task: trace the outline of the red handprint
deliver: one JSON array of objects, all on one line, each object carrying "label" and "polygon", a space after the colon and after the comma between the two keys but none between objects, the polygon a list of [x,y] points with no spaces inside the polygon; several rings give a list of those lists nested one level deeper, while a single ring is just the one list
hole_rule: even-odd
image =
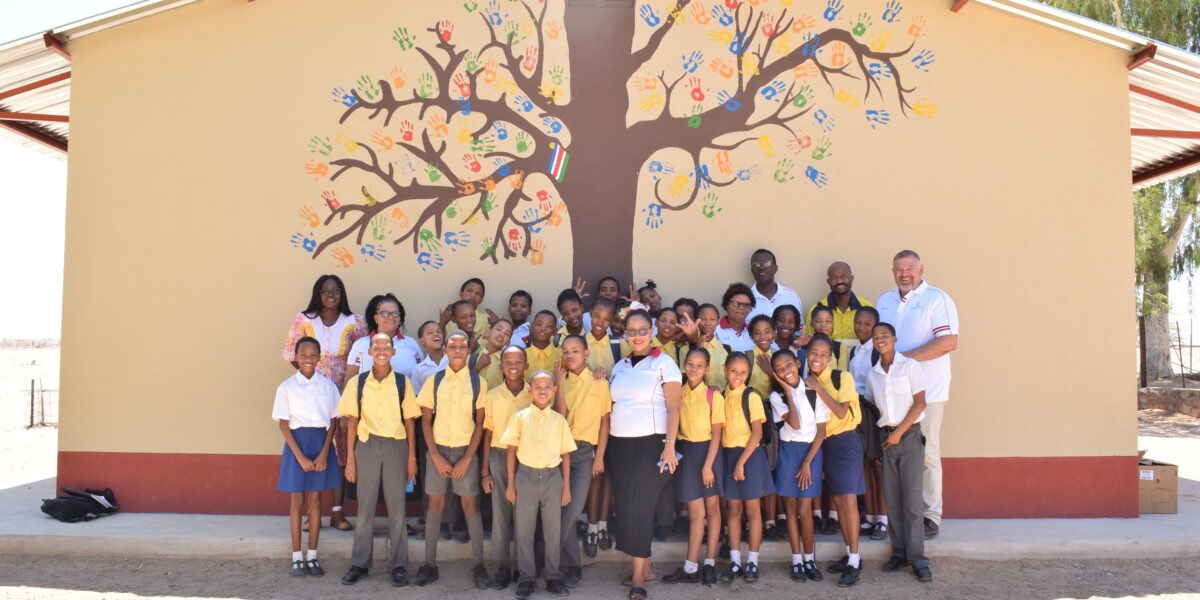
[{"label": "red handprint", "polygon": [[451,21],[444,19],[439,23],[439,37],[445,42],[449,42],[451,39],[454,26]]},{"label": "red handprint", "polygon": [[798,154],[812,145],[812,141],[810,136],[805,135],[800,137],[794,138],[788,141],[787,146],[792,152]]},{"label": "red handprint", "polygon": [[470,171],[478,173],[481,169],[481,165],[473,153],[467,153],[462,156],[464,163]]},{"label": "red handprint", "polygon": [[739,0],[725,0],[725,6],[731,10],[736,10],[739,5]]},{"label": "red handprint", "polygon": [[520,230],[513,228],[508,231],[508,247],[514,252],[521,250],[521,245],[520,241],[521,235]]},{"label": "red handprint", "polygon": [[544,190],[539,190],[536,195],[539,202],[539,208],[542,210],[550,210],[552,198],[548,192]]},{"label": "red handprint", "polygon": [[322,192],[321,196],[331,211],[337,210],[340,206],[340,201],[336,197],[334,190],[330,190]]},{"label": "red handprint", "polygon": [[698,102],[705,100],[705,95],[701,87],[701,79],[693,77],[688,82],[688,86],[691,90],[690,94],[692,99]]},{"label": "red handprint", "polygon": [[405,120],[400,123],[401,139],[406,142],[413,142],[413,123],[407,120]]},{"label": "red handprint", "polygon": [[533,71],[537,64],[539,51],[537,46],[530,46],[526,48],[524,60],[522,62],[522,69],[529,71]]},{"label": "red handprint", "polygon": [[453,79],[454,84],[458,87],[461,96],[465,98],[470,98],[472,90],[471,85],[465,74],[460,72],[455,75]]},{"label": "red handprint", "polygon": [[761,13],[762,20],[761,31],[764,36],[770,37],[776,32],[775,23],[775,15],[768,13]]}]

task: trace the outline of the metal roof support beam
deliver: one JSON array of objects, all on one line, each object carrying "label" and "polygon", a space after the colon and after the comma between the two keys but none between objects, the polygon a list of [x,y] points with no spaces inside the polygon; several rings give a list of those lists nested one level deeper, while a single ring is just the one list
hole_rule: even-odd
[{"label": "metal roof support beam", "polygon": [[0,128],[8,130],[63,153],[67,153],[68,149],[68,142],[33,128],[23,123],[4,121],[0,120]]},{"label": "metal roof support beam", "polygon": [[69,116],[63,115],[11,112],[0,111],[0,121],[24,121],[47,122],[58,122],[69,123]]},{"label": "metal roof support beam", "polygon": [[43,36],[45,46],[68,61],[71,61],[71,57],[67,49],[67,44],[65,40],[52,32],[46,31]]},{"label": "metal roof support beam", "polygon": [[954,0],[954,2],[950,9],[952,12],[956,13],[960,11],[970,0]]},{"label": "metal roof support beam", "polygon": [[31,90],[36,89],[71,78],[71,71],[62,73],[7,90],[0,92],[0,100],[26,92]]},{"label": "metal roof support beam", "polygon": [[1131,71],[1152,60],[1156,55],[1158,48],[1156,44],[1150,43],[1133,53],[1127,68]]},{"label": "metal roof support beam", "polygon": [[[1134,92],[1193,112],[1200,113],[1200,105],[1192,104],[1140,86],[1130,84],[1129,89]],[[0,94],[0,98],[4,97]]]},{"label": "metal roof support beam", "polygon": [[1165,177],[1177,172],[1190,169],[1200,164],[1200,150],[1199,150],[1174,161],[1151,169],[1139,174],[1134,174],[1132,178],[1133,185],[1138,185],[1151,180]]},{"label": "metal roof support beam", "polygon": [[1174,138],[1185,139],[1196,139],[1200,140],[1200,131],[1167,130],[1163,129],[1153,129],[1131,128],[1131,136],[1142,137]]}]

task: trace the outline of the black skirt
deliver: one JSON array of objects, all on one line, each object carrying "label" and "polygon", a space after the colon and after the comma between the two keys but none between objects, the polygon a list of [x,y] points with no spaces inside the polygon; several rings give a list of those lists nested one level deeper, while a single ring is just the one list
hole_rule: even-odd
[{"label": "black skirt", "polygon": [[662,489],[673,475],[667,471],[660,472],[658,465],[663,448],[663,433],[639,437],[622,437],[610,436],[606,452],[606,468],[611,477],[616,516],[613,526],[617,550],[637,558],[649,558],[651,554],[651,544],[656,504]]}]

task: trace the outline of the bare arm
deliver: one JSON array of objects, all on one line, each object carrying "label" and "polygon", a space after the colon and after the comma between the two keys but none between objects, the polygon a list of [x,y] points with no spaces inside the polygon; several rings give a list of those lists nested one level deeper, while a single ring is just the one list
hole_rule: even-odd
[{"label": "bare arm", "polygon": [[345,479],[353,484],[356,480],[356,456],[355,447],[357,439],[357,429],[359,421],[359,417],[343,417],[344,424],[346,428],[347,454],[345,469]]},{"label": "bare arm", "polygon": [[923,390],[913,395],[913,403],[907,412],[904,418],[894,431],[892,431],[883,443],[883,447],[886,448],[899,444],[901,438],[914,423],[926,406],[925,393]]},{"label": "bare arm", "polygon": [[[301,451],[290,427],[290,421],[285,419],[280,419],[278,423],[279,427],[287,445],[303,470],[308,471],[313,470],[314,465],[313,461],[308,459]],[[328,443],[328,433],[327,431],[326,443]]]},{"label": "bare arm", "polygon": [[664,382],[663,387],[667,413],[666,436],[669,440],[664,445],[661,457],[664,469],[674,472],[678,464],[678,459],[676,458],[675,439],[678,434],[680,417],[681,395],[681,382]]},{"label": "bare arm", "polygon": [[844,404],[836,401],[820,383],[815,376],[811,375],[806,379],[807,386],[814,390],[830,411],[838,418],[843,418],[846,414],[848,409]]},{"label": "bare arm", "polygon": [[937,337],[922,345],[904,352],[905,356],[918,361],[928,361],[942,356],[956,350],[957,346],[958,334],[949,334]]},{"label": "bare arm", "polygon": [[596,450],[593,462],[592,473],[594,477],[604,472],[604,459],[606,451],[610,429],[610,415],[606,414],[601,417],[601,422],[597,442]]}]

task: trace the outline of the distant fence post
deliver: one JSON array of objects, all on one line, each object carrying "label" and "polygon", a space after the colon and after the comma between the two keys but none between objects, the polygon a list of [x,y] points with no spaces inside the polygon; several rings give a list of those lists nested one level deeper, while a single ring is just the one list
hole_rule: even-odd
[{"label": "distant fence post", "polygon": [[34,398],[35,392],[34,381],[35,380],[31,379],[30,388],[30,411],[29,428],[34,427],[35,421],[35,413]]}]

